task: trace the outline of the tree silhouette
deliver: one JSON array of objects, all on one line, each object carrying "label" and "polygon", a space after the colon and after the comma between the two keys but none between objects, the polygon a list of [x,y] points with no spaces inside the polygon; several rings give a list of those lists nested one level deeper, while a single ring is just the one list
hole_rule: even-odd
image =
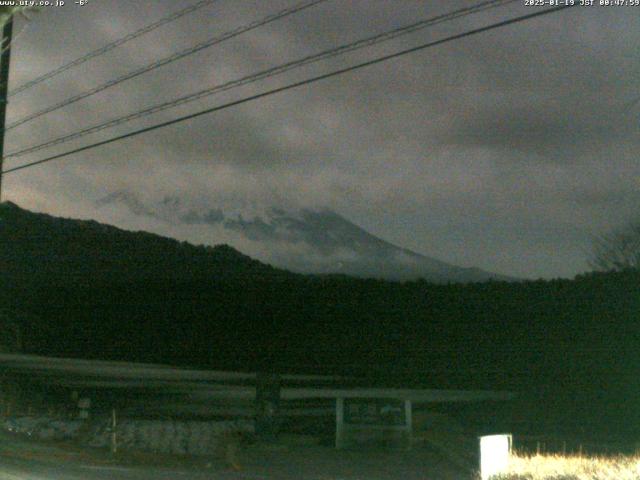
[{"label": "tree silhouette", "polygon": [[602,236],[597,238],[594,242],[590,266],[596,270],[607,271],[620,271],[640,268],[640,221],[636,221]]}]

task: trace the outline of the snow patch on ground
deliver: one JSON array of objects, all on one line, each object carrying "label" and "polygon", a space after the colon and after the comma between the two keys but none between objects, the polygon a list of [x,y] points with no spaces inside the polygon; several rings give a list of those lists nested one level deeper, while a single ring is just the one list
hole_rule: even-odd
[{"label": "snow patch on ground", "polygon": [[4,420],[2,424],[2,428],[9,432],[20,434],[43,440],[68,440],[76,437],[84,422],[81,420],[66,420],[54,419],[44,416],[35,417],[29,416],[24,417],[11,417]]},{"label": "snow patch on ground", "polygon": [[[138,420],[125,419],[118,422],[116,436],[118,448],[136,449],[164,453],[199,455],[210,455],[226,447],[229,443],[240,442],[243,435],[250,435],[254,433],[253,422],[245,420],[209,421]],[[111,445],[111,428],[109,419],[95,420],[63,420],[43,417],[17,417],[5,419],[2,423],[3,430],[43,440],[66,440],[77,439],[85,445],[93,447],[107,447]],[[85,432],[81,434],[83,427]]]}]

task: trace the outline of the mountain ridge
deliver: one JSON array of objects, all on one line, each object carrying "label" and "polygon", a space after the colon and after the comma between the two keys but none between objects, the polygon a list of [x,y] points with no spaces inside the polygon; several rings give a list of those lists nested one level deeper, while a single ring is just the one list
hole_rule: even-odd
[{"label": "mountain ridge", "polygon": [[91,220],[68,219],[26,210],[11,202],[3,202],[0,207],[0,267],[5,275],[20,278],[72,281],[78,281],[97,276],[131,281],[152,280],[158,277],[176,280],[191,280],[199,278],[224,278],[230,276],[283,277],[290,273],[255,260],[226,244],[214,246],[195,245],[144,231],[133,232]]},{"label": "mountain ridge", "polygon": [[[516,416],[537,425],[541,418],[552,426],[567,421],[604,429],[639,424],[640,409],[629,409],[629,399],[638,398],[638,386],[626,379],[637,378],[637,342],[632,334],[640,308],[638,271],[585,274],[574,279],[448,284],[361,279],[339,275],[299,275],[262,264],[228,247],[198,247],[147,233],[136,234],[91,221],[72,221],[26,211],[13,204],[0,204],[0,304],[0,344],[17,344],[11,325],[20,324],[25,353],[59,357],[170,364],[192,368],[359,376],[369,381],[398,387],[526,390],[542,392],[537,400],[526,394]],[[138,271],[141,253],[145,253],[146,264]]]},{"label": "mountain ridge", "polygon": [[112,193],[95,203],[98,208],[110,205],[124,206],[130,214],[146,218],[153,218],[167,224],[189,226],[200,225],[210,228],[212,237],[222,234],[231,235],[246,246],[251,256],[265,262],[297,273],[312,274],[342,274],[363,278],[375,278],[397,281],[408,281],[422,279],[439,283],[489,281],[487,280],[514,281],[519,279],[470,267],[459,267],[393,244],[370,233],[341,215],[327,208],[315,209],[304,208],[293,212],[274,207],[249,215],[241,213],[229,214],[221,208],[188,208],[178,198],[168,197],[155,204],[147,204],[130,192],[122,191]]}]

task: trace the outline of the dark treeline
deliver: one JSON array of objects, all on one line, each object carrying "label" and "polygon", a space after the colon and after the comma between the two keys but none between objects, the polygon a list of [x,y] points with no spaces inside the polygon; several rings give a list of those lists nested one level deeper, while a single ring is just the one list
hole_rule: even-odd
[{"label": "dark treeline", "polygon": [[199,367],[253,371],[261,369],[297,373],[336,373],[363,376],[372,382],[398,386],[505,389],[521,393],[511,412],[515,421],[576,425],[589,429],[621,429],[640,424],[640,356],[640,273],[636,271],[585,275],[569,280],[436,285],[421,281],[400,283],[335,276],[295,275],[260,264],[228,247],[195,247],[148,234],[126,232],[89,222],[54,219],[3,206],[0,217],[1,262],[0,303],[5,310],[22,313],[24,348],[31,353],[76,357],[153,362]]}]

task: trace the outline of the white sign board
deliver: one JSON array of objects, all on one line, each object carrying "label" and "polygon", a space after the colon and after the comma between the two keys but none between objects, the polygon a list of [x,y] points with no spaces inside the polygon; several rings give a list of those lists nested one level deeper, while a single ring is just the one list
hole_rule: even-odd
[{"label": "white sign board", "polygon": [[386,398],[342,398],[338,397],[336,403],[336,448],[371,445],[394,447],[411,448],[412,440],[412,409],[410,400]]},{"label": "white sign board", "polygon": [[500,435],[492,435],[480,437],[480,471],[482,480],[489,480],[492,476],[507,472],[512,442],[512,436],[509,434],[502,434]]}]

